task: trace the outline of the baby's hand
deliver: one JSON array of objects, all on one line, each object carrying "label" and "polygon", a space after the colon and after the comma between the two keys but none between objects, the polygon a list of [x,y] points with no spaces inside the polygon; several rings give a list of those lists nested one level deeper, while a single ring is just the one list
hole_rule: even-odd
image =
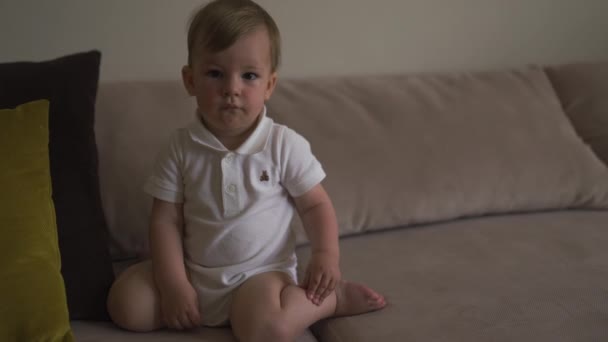
[{"label": "baby's hand", "polygon": [[198,297],[196,292],[190,282],[186,281],[166,286],[161,292],[161,311],[163,320],[167,327],[180,330],[193,328],[201,325],[201,319],[198,302]]},{"label": "baby's hand", "polygon": [[315,305],[320,305],[329,294],[334,290],[341,278],[341,273],[339,267],[339,256],[328,252],[313,252],[307,268],[302,286],[306,291],[307,298],[312,301]]}]

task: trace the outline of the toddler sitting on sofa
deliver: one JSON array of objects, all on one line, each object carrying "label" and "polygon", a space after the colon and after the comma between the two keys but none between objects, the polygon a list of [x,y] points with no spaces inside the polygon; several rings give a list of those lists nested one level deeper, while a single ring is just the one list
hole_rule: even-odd
[{"label": "toddler sitting on sofa", "polygon": [[[124,328],[136,331],[149,331],[165,327],[179,329],[230,324],[237,338],[243,341],[291,341],[316,321],[327,317],[359,314],[383,308],[386,304],[384,297],[364,285],[341,281],[337,225],[333,206],[321,183],[325,174],[306,140],[291,129],[275,123],[266,114],[265,102],[270,98],[276,84],[280,53],[279,29],[268,13],[251,0],[215,0],[194,14],[188,33],[188,63],[181,71],[187,92],[196,98],[198,109],[193,123],[175,133],[166,149],[159,154],[153,174],[145,185],[145,191],[154,197],[150,223],[150,245],[152,258],[126,270],[114,283],[108,299],[108,309],[114,322]],[[295,210],[300,215],[311,244],[312,253],[304,278],[299,284],[296,275],[295,238],[288,226]]]}]

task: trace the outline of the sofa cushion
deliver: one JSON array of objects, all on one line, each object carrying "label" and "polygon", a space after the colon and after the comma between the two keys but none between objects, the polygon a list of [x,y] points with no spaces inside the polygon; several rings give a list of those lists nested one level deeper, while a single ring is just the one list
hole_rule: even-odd
[{"label": "sofa cushion", "polygon": [[0,341],[72,341],[64,283],[60,270],[61,265],[54,208],[51,193],[51,185],[48,146],[49,137],[48,124],[49,104],[47,100],[40,100],[21,105],[14,109],[0,109],[0,183],[0,254]]},{"label": "sofa cushion", "polygon": [[148,253],[148,221],[152,200],[143,190],[143,184],[151,173],[156,155],[168,142],[170,136],[177,128],[185,126],[194,119],[195,106],[180,82],[176,81],[164,82],[121,82],[100,84],[97,105],[97,120],[95,129],[97,134],[100,163],[99,171],[100,175],[101,195],[107,222],[111,235],[111,255],[116,260],[138,256],[145,257]]},{"label": "sofa cushion", "polygon": [[589,144],[596,154],[608,165],[608,62],[597,62],[595,63],[581,63],[553,66],[546,69],[548,75],[559,97],[564,109],[575,128],[584,141]]},{"label": "sofa cushion", "polygon": [[[79,342],[104,342],[108,341],[117,342],[237,342],[232,333],[228,328],[201,328],[188,331],[177,331],[163,330],[150,333],[134,333],[123,330],[110,323],[102,322],[85,322],[81,321],[72,323],[74,335]],[[306,330],[304,334],[298,338],[295,342],[315,342],[317,341],[311,333],[310,330]]]},{"label": "sofa cushion", "polygon": [[[445,223],[391,230],[341,240],[341,270],[344,278],[367,284],[386,296],[388,304],[384,310],[363,315],[325,320],[314,326],[313,331],[319,340],[328,342],[349,341],[519,341],[549,342],[604,341],[608,335],[608,269],[608,211],[562,211],[468,219]],[[308,247],[298,250],[300,259],[304,261],[308,258]]]},{"label": "sofa cushion", "polygon": [[575,132],[563,111],[551,85],[541,67],[531,67],[512,71],[347,77],[280,81],[268,105],[269,116],[299,132],[309,140],[313,151],[324,166],[328,176],[324,184],[334,202],[342,236],[376,229],[479,215],[564,208],[608,208],[608,170]]},{"label": "sofa cushion", "polygon": [[[328,174],[324,183],[335,205],[342,235],[395,226],[443,220],[464,216],[570,207],[606,207],[608,200],[608,176],[604,166],[573,130],[543,70],[537,67],[511,71],[372,76],[310,79],[282,79],[268,105],[270,117],[293,128],[307,138]],[[151,199],[140,189],[152,169],[155,156],[175,129],[186,125],[193,119],[195,104],[187,95],[180,81],[159,82],[122,82],[101,84],[98,97],[96,130],[100,155],[101,196],[112,237],[112,254],[115,259],[147,254],[147,228]],[[299,243],[305,242],[299,221],[295,219],[294,227],[299,233]]]},{"label": "sofa cushion", "polygon": [[49,117],[50,137],[49,147],[54,200],[62,261],[62,273],[65,281],[71,319],[98,319],[107,317],[105,306],[105,298],[113,277],[107,246],[106,229],[99,194],[97,170],[97,153],[93,128],[94,124],[94,108],[99,72],[100,52],[90,51],[41,62],[20,62],[0,64],[0,107],[13,107],[19,104],[36,99],[50,99],[50,113]]}]

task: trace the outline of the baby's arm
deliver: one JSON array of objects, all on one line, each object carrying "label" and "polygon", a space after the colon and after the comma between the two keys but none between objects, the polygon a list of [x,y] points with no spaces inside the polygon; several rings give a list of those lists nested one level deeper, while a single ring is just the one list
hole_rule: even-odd
[{"label": "baby's arm", "polygon": [[322,185],[319,184],[301,196],[294,198],[296,207],[299,214],[312,247],[311,259],[308,265],[302,287],[306,289],[308,299],[318,305],[334,290],[341,277],[339,266],[338,227],[334,209],[330,199]]},{"label": "baby's arm", "polygon": [[168,327],[178,329],[191,328],[200,325],[200,315],[198,307],[198,298],[188,278],[184,263],[182,242],[183,230],[183,204],[163,201],[155,198],[152,207],[150,227],[150,245],[154,278],[161,297],[161,308],[163,319]]}]

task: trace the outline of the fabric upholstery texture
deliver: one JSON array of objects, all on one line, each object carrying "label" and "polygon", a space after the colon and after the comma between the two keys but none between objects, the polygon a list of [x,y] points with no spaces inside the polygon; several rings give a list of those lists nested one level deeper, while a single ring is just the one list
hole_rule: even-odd
[{"label": "fabric upholstery texture", "polygon": [[48,124],[49,103],[46,99],[24,104],[13,109],[0,109],[0,183],[0,222],[2,222],[0,232],[0,304],[0,341],[72,341],[64,283],[60,270],[61,264],[51,186],[48,146],[49,137]]},{"label": "fabric upholstery texture", "polygon": [[50,99],[49,127],[50,131],[50,158],[54,200],[62,261],[62,272],[65,282],[71,319],[98,319],[107,318],[105,303],[107,292],[113,280],[113,276],[107,244],[107,233],[99,193],[97,169],[97,154],[94,131],[94,110],[101,54],[97,51],[90,51],[41,62],[0,63],[0,107],[14,107],[19,104],[38,99]]},{"label": "fabric upholstery texture", "polygon": [[155,158],[162,148],[168,145],[170,135],[178,128],[186,126],[195,118],[195,107],[180,82],[125,82],[100,84],[97,107],[96,133],[100,158],[99,172],[101,195],[107,222],[111,235],[111,255],[116,260],[138,256],[145,257],[148,252],[148,221],[152,200],[143,190],[143,185],[152,172]]},{"label": "fabric upholstery texture", "polygon": [[335,205],[342,235],[390,227],[490,214],[565,208],[608,208],[608,170],[576,133],[563,111],[550,83],[542,69],[531,67],[512,71],[352,77],[297,80],[282,80],[268,105],[269,116],[291,127],[307,138],[328,175],[324,184]]},{"label": "fabric upholstery texture", "polygon": [[[602,163],[576,133],[565,114],[549,80],[541,68],[531,67],[509,71],[344,77],[331,77],[312,79],[281,79],[268,105],[269,117],[294,129],[307,138],[328,175],[324,183],[335,205],[342,235],[355,234],[376,229],[478,215],[575,207],[602,208],[608,206],[608,174]],[[147,255],[147,219],[151,202],[141,189],[152,168],[154,158],[174,129],[185,126],[193,119],[195,106],[179,81],[106,83],[101,85],[97,102],[98,118],[96,129],[100,154],[101,193],[112,238],[114,259]],[[299,221],[294,220],[300,243],[306,241]]]},{"label": "fabric upholstery texture", "polygon": [[[460,220],[437,224],[387,230],[343,239],[341,243],[341,269],[344,278],[364,283],[386,296],[388,305],[384,310],[364,315],[331,319],[320,322],[311,328],[319,340],[326,342],[361,341],[414,341],[573,342],[604,341],[608,333],[608,237],[606,230],[608,211],[574,211],[566,211],[495,216]],[[307,260],[310,249],[298,250],[301,261]]]},{"label": "fabric upholstery texture", "polygon": [[[175,331],[163,330],[150,333],[135,333],[122,330],[107,322],[93,322],[79,321],[72,324],[74,335],[78,342],[183,342],[237,342],[229,328],[200,328],[189,331]],[[311,330],[307,330],[293,342],[315,342],[317,341],[310,331]]]},{"label": "fabric upholstery texture", "polygon": [[578,133],[603,161],[608,166],[608,62],[595,62],[593,63],[577,63],[547,67],[546,71],[559,97],[564,109]]}]

